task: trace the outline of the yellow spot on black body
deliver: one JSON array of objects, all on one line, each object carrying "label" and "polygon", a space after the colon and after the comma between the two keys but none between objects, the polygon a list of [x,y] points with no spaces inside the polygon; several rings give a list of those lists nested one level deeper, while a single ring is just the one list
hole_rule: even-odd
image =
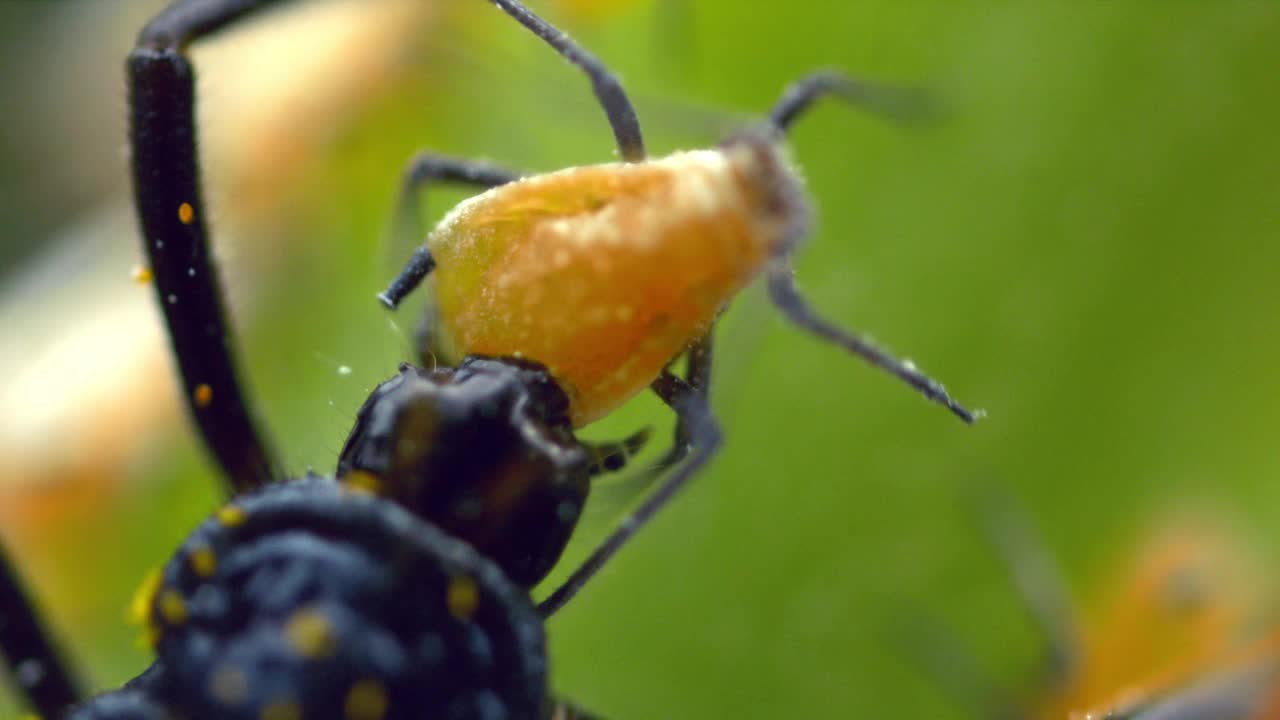
[{"label": "yellow spot on black body", "polygon": [[343,475],[341,481],[346,488],[354,492],[377,495],[383,493],[383,482],[378,476],[371,472],[363,470],[352,470]]},{"label": "yellow spot on black body", "polygon": [[161,631],[154,621],[151,610],[162,585],[162,574],[160,568],[153,568],[147,574],[132,598],[129,609],[129,622],[143,627],[142,633],[136,641],[141,648],[153,651],[161,635]]},{"label": "yellow spot on black body", "polygon": [[194,549],[189,556],[188,561],[192,571],[199,577],[203,579],[207,579],[213,576],[217,568],[217,558],[215,553],[212,548],[206,546]]},{"label": "yellow spot on black body", "polygon": [[302,709],[295,700],[276,700],[264,706],[260,712],[259,716],[261,720],[302,720]]},{"label": "yellow spot on black body", "polygon": [[129,621],[136,625],[146,625],[150,618],[150,612],[156,596],[160,589],[162,582],[162,576],[160,568],[153,568],[147,573],[142,582],[134,594],[129,607]]},{"label": "yellow spot on black body", "polygon": [[171,625],[179,625],[185,622],[188,616],[188,612],[182,595],[174,589],[165,589],[160,592],[158,599],[157,606],[160,615],[165,622]]},{"label": "yellow spot on black body", "polygon": [[310,659],[318,659],[333,656],[337,650],[337,639],[332,622],[321,611],[312,608],[297,611],[288,619],[284,631],[287,642],[301,656]]},{"label": "yellow spot on black body", "polygon": [[384,686],[380,682],[370,679],[365,679],[354,684],[347,694],[344,705],[344,712],[346,720],[382,720],[387,710],[388,700]]},{"label": "yellow spot on black body", "polygon": [[450,579],[448,587],[446,600],[449,611],[456,619],[466,622],[470,621],[474,615],[479,605],[479,590],[474,580],[467,575],[459,575]]},{"label": "yellow spot on black body", "polygon": [[182,203],[178,209],[178,215],[179,219],[183,224],[187,225],[191,224],[194,219],[194,209],[190,203]]},{"label": "yellow spot on black body", "polygon": [[210,694],[220,703],[227,706],[233,706],[241,704],[247,699],[249,690],[249,681],[245,671],[235,667],[221,667],[210,676]]},{"label": "yellow spot on black body", "polygon": [[217,512],[217,518],[220,523],[227,527],[236,527],[242,525],[247,519],[245,511],[234,505],[226,505]]},{"label": "yellow spot on black body", "polygon": [[151,283],[154,279],[154,273],[150,268],[142,265],[135,265],[131,272],[131,276],[134,282],[140,285],[145,285]]},{"label": "yellow spot on black body", "polygon": [[203,409],[209,406],[213,399],[213,389],[207,384],[202,383],[197,385],[193,392],[193,399],[196,407]]}]

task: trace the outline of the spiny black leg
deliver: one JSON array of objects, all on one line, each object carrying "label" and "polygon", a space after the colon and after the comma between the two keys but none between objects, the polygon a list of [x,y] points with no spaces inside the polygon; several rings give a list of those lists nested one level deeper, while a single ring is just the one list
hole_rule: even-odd
[{"label": "spiny black leg", "polygon": [[586,442],[581,443],[591,456],[592,460],[588,473],[592,477],[606,473],[616,472],[625,468],[629,460],[640,452],[648,442],[652,433],[651,428],[644,428],[618,441],[591,443]]},{"label": "spiny black leg", "polygon": [[[712,369],[712,331],[709,331],[691,345],[686,354],[686,380],[692,388],[703,396],[704,400],[709,403],[709,397]],[[658,477],[683,460],[691,449],[692,435],[686,420],[677,413],[677,418],[672,446],[665,455],[643,473],[641,482],[646,486],[651,479]],[[651,388],[670,406],[667,397],[662,394],[658,384],[664,381],[660,377]]]},{"label": "spiny black leg", "polygon": [[938,113],[934,98],[923,90],[875,84],[849,77],[839,72],[823,70],[815,72],[790,85],[769,113],[769,122],[781,132],[786,132],[794,121],[810,108],[817,99],[826,96],[836,96],[850,104],[883,116],[897,124],[913,124],[933,119]]},{"label": "spiny black leg", "polygon": [[687,461],[673,471],[651,495],[616,528],[570,576],[563,584],[537,606],[542,617],[549,617],[566,604],[625,544],[643,526],[678,493],[718,450],[721,443],[721,432],[704,396],[688,383],[671,373],[665,371],[654,383],[653,388],[681,417],[690,430],[692,451]]},{"label": "spiny black leg", "polygon": [[500,186],[519,179],[520,173],[481,162],[446,157],[420,151],[410,162],[404,173],[393,221],[393,247],[407,246],[411,242],[420,245],[405,267],[386,290],[377,297],[389,309],[395,309],[407,294],[417,287],[436,265],[430,252],[423,243],[421,216],[419,210],[419,196],[431,181],[445,181],[486,188]]},{"label": "spiny black leg", "polygon": [[606,114],[614,134],[621,157],[628,162],[640,161],[646,157],[641,131],[635,110],[617,78],[597,58],[571,40],[567,35],[536,15],[517,0],[491,0],[498,7],[546,42],[568,61],[582,69],[589,77],[595,94]]},{"label": "spiny black leg", "polygon": [[6,662],[15,685],[34,711],[42,717],[50,720],[60,717],[65,709],[80,700],[79,682],[73,677],[70,667],[63,662],[48,631],[43,624],[8,557],[4,547],[0,544],[0,654]]},{"label": "spiny black leg", "polygon": [[922,393],[928,399],[943,405],[966,423],[973,423],[978,416],[961,406],[949,396],[942,385],[921,372],[909,361],[900,360],[868,340],[851,333],[824,319],[816,313],[796,287],[790,261],[784,259],[778,261],[768,270],[768,287],[771,300],[791,322],[810,332],[843,348],[847,351],[888,372]]},{"label": "spiny black leg", "polygon": [[241,18],[275,0],[214,0],[174,3],[143,28],[128,61],[131,154],[135,201],[142,231],[142,239],[185,390],[186,403],[206,443],[237,493],[265,484],[277,476],[275,459],[262,435],[257,431],[244,389],[237,376],[233,338],[227,322],[216,264],[211,252],[200,182],[196,136],[194,69],[183,53],[188,44]]}]

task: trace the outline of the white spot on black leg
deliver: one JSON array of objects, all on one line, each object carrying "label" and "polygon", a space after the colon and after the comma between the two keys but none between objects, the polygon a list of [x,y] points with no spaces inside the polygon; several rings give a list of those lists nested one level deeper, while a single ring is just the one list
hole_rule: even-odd
[{"label": "white spot on black leg", "polygon": [[33,688],[40,684],[46,677],[46,669],[42,662],[36,659],[28,659],[18,663],[14,670],[15,678],[22,687],[27,688]]}]

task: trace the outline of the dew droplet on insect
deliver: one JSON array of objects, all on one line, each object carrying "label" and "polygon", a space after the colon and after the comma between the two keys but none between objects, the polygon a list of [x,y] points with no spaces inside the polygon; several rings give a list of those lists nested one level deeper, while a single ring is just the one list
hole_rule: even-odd
[{"label": "dew droplet on insect", "polygon": [[337,369],[337,373],[342,376],[346,376],[352,374],[352,367],[345,365],[340,365]]},{"label": "dew droplet on insect", "polygon": [[196,273],[196,271],[194,267],[189,267],[187,271],[187,275],[190,277],[195,277]]},{"label": "dew droplet on insect", "polygon": [[171,293],[166,296],[166,300],[168,304],[172,305],[176,304],[178,299],[176,294]]}]

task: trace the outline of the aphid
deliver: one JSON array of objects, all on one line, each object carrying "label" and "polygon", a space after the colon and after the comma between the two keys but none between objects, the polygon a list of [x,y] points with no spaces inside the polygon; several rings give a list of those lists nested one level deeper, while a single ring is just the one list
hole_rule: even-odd
[{"label": "aphid", "polygon": [[1074,607],[1052,559],[1018,511],[1003,499],[988,495],[980,509],[985,528],[1005,564],[1027,612],[1044,641],[1044,659],[1028,690],[1005,687],[956,687],[955,663],[935,673],[980,717],[1069,720],[1133,718],[1175,720],[1261,720],[1267,690],[1280,681],[1280,654],[1275,631],[1258,622],[1267,619],[1253,573],[1247,572],[1241,550],[1201,523],[1180,522],[1150,535],[1126,565],[1118,580],[1089,613]]},{"label": "aphid", "polygon": [[[128,63],[135,198],[155,287],[183,382],[187,406],[236,496],[188,537],[155,581],[145,584],[136,608],[158,653],[155,664],[123,689],[88,701],[70,717],[297,718],[523,718],[575,716],[577,712],[549,698],[542,619],[559,609],[712,455],[720,435],[704,399],[710,359],[706,335],[715,313],[752,271],[741,271],[707,287],[707,298],[676,324],[695,329],[688,380],[658,367],[650,385],[678,414],[677,446],[650,473],[670,472],[662,484],[555,593],[535,608],[528,592],[555,564],[576,524],[594,475],[622,468],[648,437],[643,431],[615,443],[587,444],[573,436],[592,400],[599,414],[626,394],[565,384],[542,358],[470,353],[455,365],[427,370],[407,365],[373,391],[343,449],[336,478],[309,477],[285,483],[237,381],[216,270],[211,258],[197,162],[194,71],[184,52],[190,44],[272,3],[267,0],[178,1],[144,27]],[[780,257],[770,272],[775,299],[796,321],[893,370],[970,420],[931,380],[814,317],[794,291],[785,259],[802,225],[798,192],[780,164],[772,138],[820,94],[851,94],[856,87],[827,74],[804,81],[777,106],[767,131],[750,131],[680,173],[749,170],[761,175],[736,190],[767,223],[742,235],[778,234],[755,254]],[[55,718],[81,697],[7,564],[0,608],[11,620],[0,644],[35,710]],[[627,160],[644,154],[633,113],[622,89],[598,61],[514,0],[494,3],[587,72],[606,109]],[[418,161],[407,188],[443,166],[443,177],[475,175],[476,167]],[[656,302],[657,286],[641,291],[645,314]],[[655,344],[670,345],[673,335],[654,327]],[[430,254],[423,250],[414,268],[429,269]],[[781,195],[753,197],[770,186]]]},{"label": "aphid", "polygon": [[[720,442],[719,429],[705,401],[711,374],[711,338],[714,322],[731,299],[759,275],[766,274],[771,300],[792,323],[884,369],[971,424],[977,416],[954,401],[940,384],[860,337],[825,320],[813,310],[795,285],[790,258],[810,228],[810,213],[803,189],[781,146],[787,130],[818,98],[832,96],[900,118],[910,117],[916,98],[860,83],[833,72],[816,72],[789,88],[761,125],[741,131],[715,148],[648,160],[634,108],[616,80],[594,56],[571,49],[568,38],[525,10],[498,0],[515,17],[587,73],[612,129],[623,162],[574,168],[528,177],[492,165],[421,152],[406,169],[397,212],[400,232],[419,232],[417,196],[430,182],[446,181],[488,189],[451,210],[379,298],[392,310],[430,274],[436,298],[419,334],[420,361],[474,357],[515,358],[538,363],[568,396],[568,415],[575,428],[599,419],[648,386],[677,414],[676,444],[658,470],[686,460],[586,563],[543,607],[557,608],[714,454]],[[666,368],[682,354],[688,357],[688,378],[683,382]]]}]

